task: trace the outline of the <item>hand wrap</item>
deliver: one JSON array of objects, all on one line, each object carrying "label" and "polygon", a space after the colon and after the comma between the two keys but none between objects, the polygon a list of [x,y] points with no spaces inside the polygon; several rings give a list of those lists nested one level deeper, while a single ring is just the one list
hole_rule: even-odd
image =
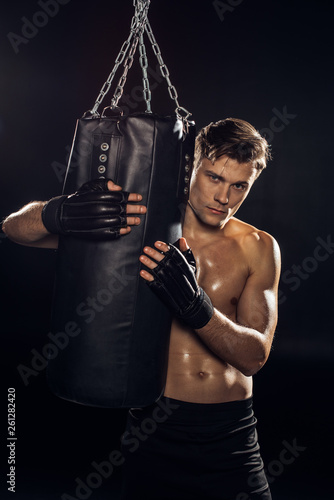
[{"label": "hand wrap", "polygon": [[50,233],[67,235],[94,240],[112,240],[120,237],[120,229],[127,227],[126,212],[126,206],[128,199],[129,193],[122,191],[109,191],[107,185],[109,179],[97,179],[83,184],[79,190],[70,196],[60,196],[53,198],[47,202],[42,211],[42,220],[45,227]]},{"label": "hand wrap", "polygon": [[154,277],[154,281],[147,281],[148,285],[157,296],[171,309],[174,314],[192,328],[197,329],[201,328],[207,324],[212,317],[214,309],[211,300],[202,288],[198,284],[195,277],[196,269],[196,265],[194,257],[190,249],[183,253],[173,245],[169,244],[170,250],[165,253],[165,257],[158,264],[156,268],[149,271]]}]

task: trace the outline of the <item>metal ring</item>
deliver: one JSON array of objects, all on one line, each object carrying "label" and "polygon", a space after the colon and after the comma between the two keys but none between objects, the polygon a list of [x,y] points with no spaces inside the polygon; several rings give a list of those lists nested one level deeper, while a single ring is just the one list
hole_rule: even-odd
[{"label": "metal ring", "polygon": [[[176,108],[175,112],[182,118],[186,120],[186,119],[193,114],[189,112],[189,111],[184,108],[179,106],[179,107]],[[185,116],[182,116],[182,113],[185,113]]]},{"label": "metal ring", "polygon": [[121,107],[117,106],[108,106],[104,108],[102,112],[101,117],[102,118],[106,117],[105,112],[108,108],[109,109],[112,111],[118,111],[120,114],[120,116],[123,116],[123,109]]}]

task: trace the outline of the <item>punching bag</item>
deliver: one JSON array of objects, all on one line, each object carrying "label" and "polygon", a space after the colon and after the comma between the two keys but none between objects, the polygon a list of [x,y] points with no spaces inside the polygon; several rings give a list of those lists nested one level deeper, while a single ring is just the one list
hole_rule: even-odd
[{"label": "punching bag", "polygon": [[[124,116],[119,113],[111,117],[98,114],[96,109],[104,94],[100,93],[94,108],[78,120],[63,189],[64,194],[72,194],[88,181],[100,178],[110,178],[125,191],[140,193],[143,197],[142,204],[147,205],[147,214],[141,217],[141,225],[133,227],[130,233],[112,241],[95,241],[60,235],[59,242],[51,330],[59,345],[57,353],[50,353],[46,378],[51,390],[60,397],[86,405],[115,408],[143,407],[153,403],[162,395],[165,385],[171,317],[167,308],[151,291],[139,274],[141,266],[139,258],[145,245],[152,246],[156,240],[174,242],[181,237],[181,222],[187,196],[194,149],[195,125],[180,114],[185,110],[178,105],[175,87],[171,95],[177,104],[175,116],[160,116],[150,111],[147,84],[145,96],[147,112]],[[132,22],[133,42],[124,65],[127,73],[137,44],[140,39],[142,69],[143,31],[147,29],[151,42],[153,35],[147,19],[148,1],[137,1],[135,16]],[[110,109],[118,110],[119,84]],[[167,73],[167,82],[170,91],[171,83]],[[126,81],[122,73],[121,86]]]}]

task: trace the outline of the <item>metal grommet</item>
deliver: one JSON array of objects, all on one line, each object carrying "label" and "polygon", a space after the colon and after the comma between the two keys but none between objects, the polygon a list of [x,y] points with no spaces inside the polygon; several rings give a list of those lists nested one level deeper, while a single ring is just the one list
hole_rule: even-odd
[{"label": "metal grommet", "polygon": [[185,156],[186,161],[190,160],[190,156],[191,155],[187,154]]},{"label": "metal grommet", "polygon": [[99,176],[99,179],[105,179],[105,176]]},{"label": "metal grommet", "polygon": [[101,148],[103,151],[107,151],[109,148],[109,144],[107,143],[103,143],[101,144]]},{"label": "metal grommet", "polygon": [[106,170],[105,166],[101,165],[98,167],[98,172],[102,174],[103,172],[104,174]]},{"label": "metal grommet", "polygon": [[185,172],[189,172],[190,171],[190,167],[191,166],[187,165],[185,167]]},{"label": "metal grommet", "polygon": [[184,180],[186,184],[187,183],[189,182],[189,176],[185,176]]},{"label": "metal grommet", "polygon": [[188,187],[185,187],[184,190],[184,194],[188,194],[189,190]]},{"label": "metal grommet", "polygon": [[103,154],[101,156],[100,154],[99,160],[102,162],[106,162],[107,160],[107,155]]}]

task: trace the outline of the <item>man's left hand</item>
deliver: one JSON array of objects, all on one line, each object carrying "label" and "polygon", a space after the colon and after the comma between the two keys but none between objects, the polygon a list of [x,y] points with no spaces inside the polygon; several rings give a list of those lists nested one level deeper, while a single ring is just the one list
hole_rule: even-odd
[{"label": "man's left hand", "polygon": [[149,247],[144,248],[145,255],[140,255],[140,261],[151,271],[141,270],[140,273],[141,277],[145,279],[148,285],[157,296],[171,309],[172,313],[182,320],[191,327],[195,329],[201,328],[207,324],[213,315],[213,306],[210,299],[204,291],[198,284],[195,276],[196,268],[189,262],[196,262],[184,237],[179,240],[179,246],[180,250],[173,245],[158,241],[154,243],[155,248]]}]

